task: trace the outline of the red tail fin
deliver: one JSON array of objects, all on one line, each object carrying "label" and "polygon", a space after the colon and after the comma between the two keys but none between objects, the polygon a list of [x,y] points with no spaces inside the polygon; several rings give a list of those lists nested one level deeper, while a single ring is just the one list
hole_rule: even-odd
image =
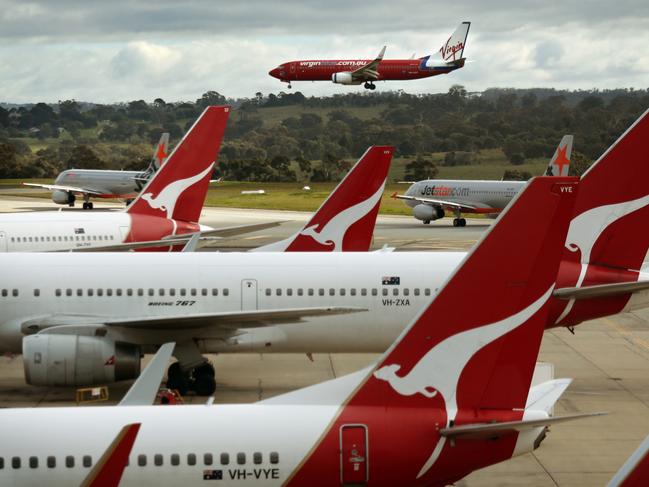
[{"label": "red tail fin", "polygon": [[627,460],[620,470],[616,474],[610,482],[607,487],[645,487],[649,480],[649,435]]},{"label": "red tail fin", "polygon": [[89,473],[82,484],[82,487],[118,487],[120,483],[123,472],[127,464],[130,453],[142,423],[135,423],[124,426],[105,452]]},{"label": "red tail fin", "polygon": [[213,167],[219,151],[230,108],[226,106],[213,106],[206,109],[176,147],[163,166],[155,174],[126,211],[132,213],[163,217],[182,221],[197,222],[205,200]]},{"label": "red tail fin", "polygon": [[[479,467],[511,457],[517,438],[516,434],[490,442],[487,448],[483,441],[474,440],[451,447],[439,433],[440,429],[455,424],[492,420],[520,420],[523,413],[547,315],[549,299],[553,288],[577,189],[577,178],[544,177],[533,179],[452,275],[434,300],[402,334],[348,400],[322,441],[293,480],[304,479],[319,466],[322,474],[327,448],[337,448],[338,430],[345,424],[366,424],[371,445],[391,445],[390,461],[402,467],[395,471],[383,470],[380,476],[386,476],[383,485],[435,485],[454,480]],[[467,296],[471,296],[471,306],[466,305]]]},{"label": "red tail fin", "polygon": [[301,231],[288,239],[255,249],[257,251],[369,251],[382,196],[395,147],[385,146],[371,146],[329,196]]}]

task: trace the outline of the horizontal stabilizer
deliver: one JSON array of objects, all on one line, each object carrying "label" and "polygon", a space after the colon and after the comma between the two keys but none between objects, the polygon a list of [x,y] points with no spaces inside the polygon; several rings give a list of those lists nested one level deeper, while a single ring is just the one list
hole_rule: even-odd
[{"label": "horizontal stabilizer", "polygon": [[555,290],[553,294],[555,298],[566,300],[573,299],[577,300],[598,298],[609,297],[613,297],[643,291],[649,289],[649,281],[639,281],[635,282],[626,282],[579,287],[561,288]]},{"label": "horizontal stabilizer", "polygon": [[555,380],[546,381],[531,388],[527,400],[525,409],[540,410],[545,411],[547,414],[551,412],[555,404],[571,383],[573,379],[553,379]]},{"label": "horizontal stabilizer", "polygon": [[120,402],[118,406],[141,406],[153,404],[157,394],[169,361],[175,347],[175,343],[166,343],[162,345]]},{"label": "horizontal stabilizer", "polygon": [[445,437],[451,438],[474,439],[482,439],[491,438],[551,425],[583,418],[599,416],[607,414],[603,412],[588,413],[550,417],[541,419],[515,421],[496,423],[489,423],[469,424],[440,429],[440,434]]}]

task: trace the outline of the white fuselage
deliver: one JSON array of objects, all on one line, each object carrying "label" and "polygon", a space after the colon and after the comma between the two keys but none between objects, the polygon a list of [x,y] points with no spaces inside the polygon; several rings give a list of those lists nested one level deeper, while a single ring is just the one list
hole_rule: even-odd
[{"label": "white fuselage", "polygon": [[[492,210],[499,213],[526,184],[525,181],[455,180],[422,180],[411,185],[405,194],[409,196],[447,201],[467,205],[477,208],[479,212],[488,213]],[[417,201],[405,200],[408,206],[413,207],[422,203]]]},{"label": "white fuselage", "polygon": [[[102,317],[111,319],[238,311],[332,306],[359,307],[369,311],[328,317],[311,318],[306,322],[242,330],[206,328],[177,329],[172,331],[110,328],[109,338],[143,345],[163,343],[168,340],[197,339],[204,352],[247,351],[288,352],[375,352],[384,350],[431,297],[463,257],[465,253],[354,253],[195,253],[159,254],[152,253],[52,254],[0,254],[0,351],[17,352],[22,351],[23,323],[48,317],[88,315],[88,324],[101,322]],[[384,279],[398,278],[399,284],[382,284]]]},{"label": "white fuselage", "polygon": [[146,171],[131,171],[97,170],[69,169],[62,172],[57,176],[54,184],[59,185],[77,187],[98,192],[107,197],[133,198],[146,183]]}]

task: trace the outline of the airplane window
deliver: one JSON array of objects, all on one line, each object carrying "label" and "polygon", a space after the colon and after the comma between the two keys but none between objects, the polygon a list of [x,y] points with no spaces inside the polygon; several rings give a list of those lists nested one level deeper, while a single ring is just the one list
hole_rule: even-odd
[{"label": "airplane window", "polygon": [[60,236],[58,236],[58,241],[61,242],[62,241],[62,237]]},{"label": "airplane window", "polygon": [[49,235],[46,240],[48,241],[46,242],[50,242],[51,238]]},{"label": "airplane window", "polygon": [[95,241],[97,241],[97,235],[93,235],[95,236],[92,236],[92,239]]},{"label": "airplane window", "polygon": [[155,454],[154,457],[154,465],[158,466],[162,466],[163,464],[163,455],[161,454]]},{"label": "airplane window", "polygon": [[276,290],[276,294],[277,296],[281,296],[282,294],[282,290],[281,288],[277,288]]},{"label": "airplane window", "polygon": [[292,288],[288,288],[286,292],[287,296],[292,296],[293,292]]},{"label": "airplane window", "polygon": [[32,237],[29,237],[29,242],[32,242]]},{"label": "airplane window", "polygon": [[331,296],[335,296],[335,289],[331,288],[329,290],[329,295]]},{"label": "airplane window", "polygon": [[137,293],[138,296],[143,296],[144,294],[144,290],[142,288],[138,288]]},{"label": "airplane window", "polygon": [[115,290],[116,294],[116,296],[122,296],[122,290],[123,289],[119,288]]},{"label": "airplane window", "polygon": [[426,288],[424,292],[424,293],[426,296],[430,296],[431,292],[429,288]]},{"label": "airplane window", "polygon": [[148,295],[150,296],[154,296],[155,292],[154,289],[150,288],[148,290]]},{"label": "airplane window", "polygon": [[186,289],[184,288],[182,288],[178,291],[180,292],[180,296],[186,296]]},{"label": "airplane window", "polygon": [[378,290],[376,288],[372,288],[372,296],[377,296],[378,294]]},{"label": "airplane window", "polygon": [[203,457],[203,459],[204,465],[208,466],[213,464],[213,455],[210,453],[205,453]]},{"label": "airplane window", "polygon": [[356,296],[356,290],[355,288],[351,288],[350,291],[350,295],[352,296]]},{"label": "airplane window", "polygon": [[88,468],[92,466],[92,457],[88,455],[84,455],[82,458],[82,462],[84,467]]},{"label": "airplane window", "polygon": [[113,239],[114,241],[114,237],[112,234],[110,237],[111,242]]},{"label": "airplane window", "polygon": [[34,289],[33,293],[35,297],[39,297],[40,295],[40,290],[38,289]]},{"label": "airplane window", "polygon": [[302,288],[298,288],[297,291],[297,295],[299,296],[303,296],[303,290]]},{"label": "airplane window", "polygon": [[246,462],[246,457],[245,453],[239,452],[241,453],[237,453],[237,464],[242,465],[244,465]]},{"label": "airplane window", "polygon": [[21,466],[21,462],[20,457],[12,457],[12,461],[11,461],[13,470],[14,469],[19,469]]},{"label": "airplane window", "polygon": [[229,454],[227,453],[221,453],[220,456],[220,464],[223,465],[228,465],[229,463]]},{"label": "airplane window", "polygon": [[366,296],[367,294],[367,290],[366,288],[362,288],[361,291],[361,296]]},{"label": "airplane window", "polygon": [[103,289],[99,288],[97,290],[97,296],[99,297],[103,296]]},{"label": "airplane window", "polygon": [[92,297],[94,294],[94,290],[92,288],[88,288],[90,289],[87,289],[87,293],[88,297]]},{"label": "airplane window", "polygon": [[258,465],[262,463],[262,455],[260,452],[256,452],[254,453],[253,454],[253,463]]},{"label": "airplane window", "polygon": [[76,292],[77,296],[82,297],[83,295],[83,290],[81,289],[77,289]]},{"label": "airplane window", "polygon": [[138,465],[141,466],[146,466],[147,462],[146,456],[145,454],[142,454],[138,455]]},{"label": "airplane window", "polygon": [[308,290],[308,294],[309,296],[313,296],[314,294],[314,290],[313,288],[309,288]]},{"label": "airplane window", "polygon": [[79,241],[80,239],[80,237],[78,236],[76,236],[76,241]]},{"label": "airplane window", "polygon": [[325,293],[323,288],[320,288],[318,291],[319,296],[324,296]]},{"label": "airplane window", "polygon": [[420,290],[419,288],[415,288],[414,290],[414,294],[415,296],[419,296],[420,294]]},{"label": "airplane window", "polygon": [[75,463],[74,458],[73,456],[66,456],[65,460],[65,464],[67,468],[74,468]]},{"label": "airplane window", "polygon": [[272,292],[273,291],[269,288],[266,288],[265,293],[266,296],[271,296]]},{"label": "airplane window", "polygon": [[3,297],[7,297],[8,295],[8,291],[6,289],[2,289],[2,295]]},{"label": "airplane window", "polygon": [[66,296],[72,296],[72,289],[68,288],[67,290],[66,288]]},{"label": "airplane window", "polygon": [[278,464],[279,462],[279,456],[278,452],[271,452],[269,458],[270,456],[270,463],[273,464]]},{"label": "airplane window", "polygon": [[103,236],[101,235],[99,235],[98,238],[99,240],[103,240]]},{"label": "airplane window", "polygon": [[387,296],[388,294],[388,290],[387,288],[383,288],[382,290],[382,294],[383,296]]},{"label": "airplane window", "polygon": [[40,239],[41,242],[44,242],[45,241],[44,237],[41,236]]},{"label": "airplane window", "polygon": [[228,296],[229,294],[229,290],[228,288],[224,288],[223,290],[223,294],[224,296]]},{"label": "airplane window", "polygon": [[191,466],[195,465],[196,463],[196,455],[192,453],[189,453],[187,456],[187,464]]},{"label": "airplane window", "polygon": [[197,290],[196,288],[192,288],[190,291],[191,296],[197,296]]},{"label": "airplane window", "polygon": [[212,296],[218,296],[218,289],[214,288],[212,290]]},{"label": "airplane window", "polygon": [[408,288],[404,288],[403,290],[403,294],[404,296],[408,296],[409,294],[409,290]]},{"label": "airplane window", "polygon": [[38,468],[38,458],[34,456],[30,456],[32,457],[29,457],[29,467],[35,469],[33,468]]},{"label": "airplane window", "polygon": [[164,288],[160,288],[158,291],[159,296],[163,296],[165,295],[165,291]]},{"label": "airplane window", "polygon": [[15,239],[14,237],[11,237],[11,241],[12,243],[16,240]]},{"label": "airplane window", "polygon": [[46,461],[48,469],[49,468],[55,468],[56,466],[56,458],[53,456],[48,456]]},{"label": "airplane window", "polygon": [[177,291],[173,288],[170,288],[169,291],[169,296],[175,296],[176,292]]},{"label": "airplane window", "polygon": [[0,457],[0,470],[4,469],[4,457]]},{"label": "airplane window", "polygon": [[170,459],[171,465],[176,466],[178,466],[180,462],[180,458],[179,454],[172,454]]},{"label": "airplane window", "polygon": [[19,293],[18,289],[13,289],[12,292],[12,296],[14,297],[18,297]]},{"label": "airplane window", "polygon": [[394,296],[398,296],[399,294],[399,290],[398,288],[394,288],[393,290],[393,294]]},{"label": "airplane window", "polygon": [[60,297],[61,295],[61,289],[56,289],[55,292],[55,296]]},{"label": "airplane window", "polygon": [[207,296],[208,294],[208,290],[205,288],[204,287],[201,291],[201,295],[203,296]]}]

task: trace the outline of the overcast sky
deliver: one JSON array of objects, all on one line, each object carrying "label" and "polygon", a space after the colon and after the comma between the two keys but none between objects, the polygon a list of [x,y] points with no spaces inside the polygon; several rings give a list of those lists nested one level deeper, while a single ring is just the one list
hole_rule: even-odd
[{"label": "overcast sky", "polygon": [[[465,54],[470,63],[450,75],[415,81],[379,83],[378,90],[401,89],[412,93],[445,92],[451,84],[464,84],[470,92],[492,87],[549,87],[579,89],[633,87],[640,90],[649,87],[649,2],[645,0],[590,1],[460,0],[449,2],[374,0],[370,2],[351,2],[347,0],[296,1],[138,0],[60,0],[42,1],[0,0],[0,102],[55,102],[62,99],[102,102],[163,99],[167,101],[194,100],[207,90],[215,90],[229,97],[252,97],[257,90],[265,94],[286,90],[286,86],[266,73],[283,61],[302,59],[374,57],[383,45],[387,45],[386,58],[418,57],[436,52],[460,21],[472,21]],[[306,96],[361,91],[362,87],[344,87],[325,82],[294,83],[293,89],[302,91]]]}]

